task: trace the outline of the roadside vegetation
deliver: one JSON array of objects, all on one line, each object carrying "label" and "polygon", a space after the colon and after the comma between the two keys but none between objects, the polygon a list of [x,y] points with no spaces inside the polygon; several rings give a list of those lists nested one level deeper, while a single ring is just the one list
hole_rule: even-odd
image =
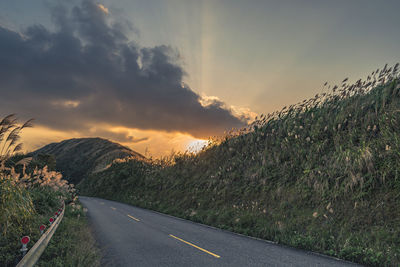
[{"label": "roadside vegetation", "polygon": [[259,118],[249,127],[230,133],[221,140],[213,141],[198,154],[185,153],[154,161],[119,161],[103,172],[91,175],[80,183],[78,188],[82,194],[120,201],[244,234],[274,241],[291,246],[314,251],[371,266],[398,266],[400,262],[400,85],[397,65],[393,67],[375,71],[364,80],[349,85],[346,78],[338,87],[325,84],[324,91],[312,98]]},{"label": "roadside vegetation", "polygon": [[[40,233],[39,226],[43,224],[48,226],[48,220],[60,206],[63,200],[67,203],[74,203],[74,190],[73,185],[69,185],[67,181],[63,179],[61,173],[54,171],[55,161],[51,156],[45,155],[40,155],[34,158],[26,156],[22,154],[16,154],[22,149],[22,144],[18,142],[20,138],[19,135],[22,130],[27,127],[31,127],[31,120],[20,126],[17,122],[15,115],[9,115],[0,121],[0,147],[1,151],[0,158],[0,266],[15,266],[21,258],[21,245],[20,241],[21,237],[27,235],[31,238],[28,248],[31,248],[36,241],[40,238]],[[74,213],[70,213],[68,205],[64,220],[68,222],[63,226],[73,228],[73,219],[68,216],[73,217]],[[68,242],[77,242],[77,244],[83,244],[78,242],[82,238],[73,235],[76,239],[69,238]],[[58,235],[58,229],[53,237]],[[54,246],[58,247],[59,243]]]},{"label": "roadside vegetation", "polygon": [[97,247],[93,236],[91,230],[88,225],[86,214],[84,210],[79,202],[73,203],[67,206],[64,217],[56,233],[52,238],[49,244],[36,266],[41,267],[71,267],[80,266],[91,267],[100,266],[100,251]]}]

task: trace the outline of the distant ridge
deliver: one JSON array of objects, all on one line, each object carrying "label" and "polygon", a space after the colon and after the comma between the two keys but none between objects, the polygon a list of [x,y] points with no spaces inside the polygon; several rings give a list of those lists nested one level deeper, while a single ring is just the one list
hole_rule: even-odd
[{"label": "distant ridge", "polygon": [[139,160],[145,160],[144,156],[126,147],[102,138],[75,138],[49,144],[31,153],[34,155],[41,154],[49,154],[54,156],[56,160],[56,169],[61,172],[68,181],[74,184],[78,184],[85,176],[103,170],[109,166],[114,160],[119,159],[131,158]]}]

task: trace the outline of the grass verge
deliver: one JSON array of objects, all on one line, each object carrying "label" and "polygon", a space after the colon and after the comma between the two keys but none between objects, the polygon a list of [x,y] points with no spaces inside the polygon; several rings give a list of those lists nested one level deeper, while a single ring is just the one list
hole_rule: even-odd
[{"label": "grass verge", "polygon": [[41,267],[45,267],[86,266],[91,267],[100,266],[100,251],[96,246],[95,241],[88,223],[86,215],[80,203],[66,206],[66,209],[64,217],[59,227],[49,243],[49,244],[36,266]]}]

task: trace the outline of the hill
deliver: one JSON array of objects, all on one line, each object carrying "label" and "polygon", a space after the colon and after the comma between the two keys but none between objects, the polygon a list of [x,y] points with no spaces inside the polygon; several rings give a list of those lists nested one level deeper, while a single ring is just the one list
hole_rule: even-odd
[{"label": "hill", "polygon": [[372,266],[398,266],[400,262],[400,88],[397,68],[373,72],[366,81],[358,81],[351,86],[345,81],[331,90],[267,116],[263,116],[249,127],[216,142],[196,155],[188,153],[178,154],[171,158],[153,162],[133,161],[115,164],[106,170],[83,180],[79,186],[81,193],[129,203],[210,225],[296,247],[315,251]]},{"label": "hill", "polygon": [[58,143],[51,143],[31,153],[36,156],[43,154],[46,154],[54,156],[56,160],[56,170],[60,171],[69,182],[77,185],[83,178],[92,173],[95,173],[105,169],[116,159],[132,158],[138,160],[146,159],[142,155],[128,148],[121,145],[102,138],[76,138],[62,141]]}]

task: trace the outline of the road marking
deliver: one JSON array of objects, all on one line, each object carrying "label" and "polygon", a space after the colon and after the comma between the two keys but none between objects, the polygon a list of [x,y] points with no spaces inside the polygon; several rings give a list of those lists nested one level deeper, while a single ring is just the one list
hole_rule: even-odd
[{"label": "road marking", "polygon": [[171,234],[168,235],[180,241],[196,248],[213,256],[217,258],[220,258],[220,256],[204,249],[193,244],[182,239],[175,236]]},{"label": "road marking", "polygon": [[116,208],[114,207],[110,207],[111,209],[116,210]]},{"label": "road marking", "polygon": [[140,220],[128,214],[127,216],[133,219],[134,219],[134,220],[139,222]]},{"label": "road marking", "polygon": [[101,206],[102,205],[106,204],[104,202],[100,202]]}]

